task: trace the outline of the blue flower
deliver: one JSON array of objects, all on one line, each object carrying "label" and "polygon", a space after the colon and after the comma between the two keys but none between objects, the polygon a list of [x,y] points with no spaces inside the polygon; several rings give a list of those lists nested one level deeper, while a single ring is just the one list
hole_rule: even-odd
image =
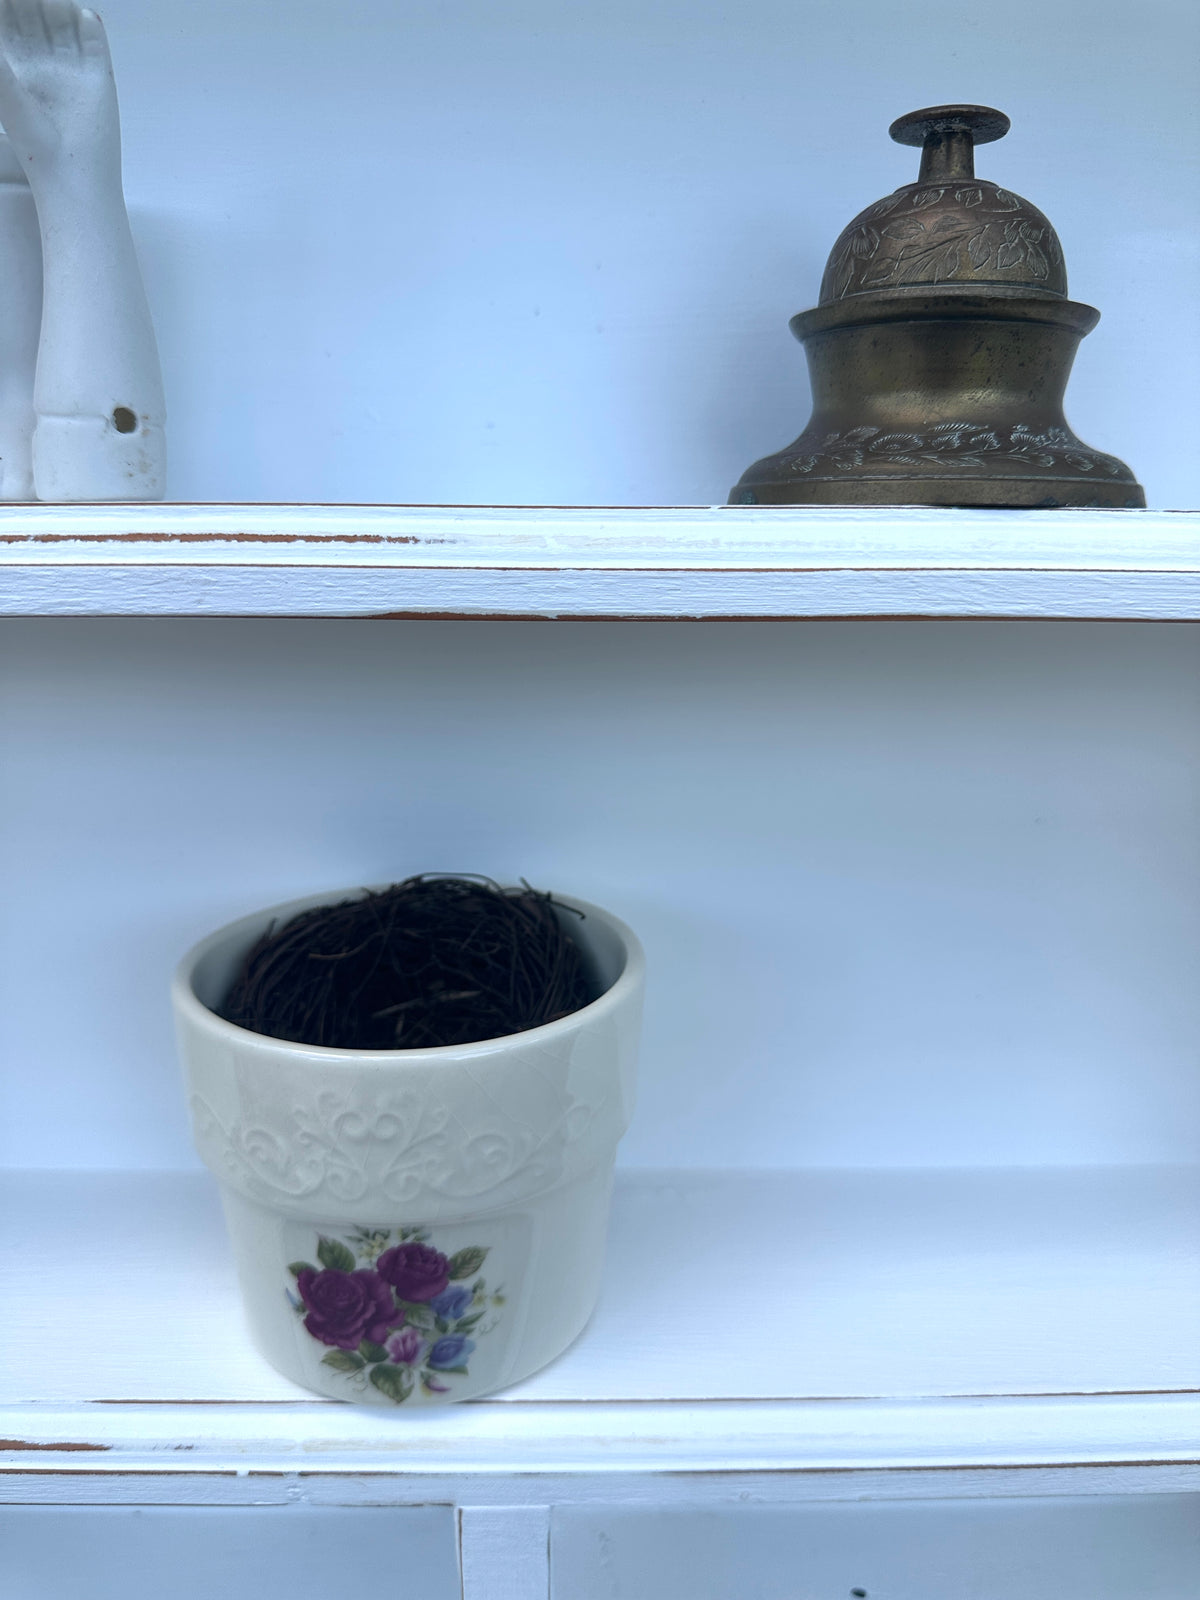
[{"label": "blue flower", "polygon": [[463,1365],[475,1347],[474,1342],[460,1335],[450,1335],[438,1339],[432,1347],[426,1359],[428,1367],[440,1370],[452,1369]]},{"label": "blue flower", "polygon": [[465,1287],[449,1287],[430,1302],[431,1309],[439,1316],[451,1322],[462,1316],[473,1300],[473,1291]]}]

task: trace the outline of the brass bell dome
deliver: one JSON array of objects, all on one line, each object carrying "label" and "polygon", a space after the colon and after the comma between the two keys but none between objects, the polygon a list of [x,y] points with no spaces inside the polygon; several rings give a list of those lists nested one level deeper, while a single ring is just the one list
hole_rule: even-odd
[{"label": "brass bell dome", "polygon": [[889,131],[895,141],[923,148],[918,180],[865,209],[841,232],[828,259],[817,307],[791,319],[792,332],[805,345],[812,381],[814,415],[792,446],[751,466],[730,495],[734,504],[907,504],[1005,507],[1144,507],[1144,493],[1125,464],[1084,444],[1069,430],[1061,405],[1078,342],[1100,319],[1096,309],[1069,300],[1062,247],[1048,219],[1028,201],[974,174],[974,145],[1002,138],[1010,126],[1004,113],[980,106],[942,106],[898,118]]}]

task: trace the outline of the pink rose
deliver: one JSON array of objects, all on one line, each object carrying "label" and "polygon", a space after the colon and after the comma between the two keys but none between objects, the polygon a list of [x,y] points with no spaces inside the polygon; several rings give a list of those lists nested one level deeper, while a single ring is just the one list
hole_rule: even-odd
[{"label": "pink rose", "polygon": [[424,1341],[415,1329],[407,1328],[401,1332],[393,1335],[386,1343],[386,1349],[392,1361],[398,1364],[411,1365],[419,1361],[424,1345]]}]

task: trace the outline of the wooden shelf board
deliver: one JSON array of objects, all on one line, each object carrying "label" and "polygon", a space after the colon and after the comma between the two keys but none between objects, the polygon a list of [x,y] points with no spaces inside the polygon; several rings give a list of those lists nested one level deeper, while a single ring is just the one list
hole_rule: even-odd
[{"label": "wooden shelf board", "polygon": [[910,1471],[1114,1465],[1196,1468],[1200,1450],[1200,1172],[1190,1168],[1082,1168],[994,1171],[625,1173],[619,1177],[601,1306],[583,1338],[549,1369],[500,1397],[455,1408],[394,1413],[318,1400],[277,1375],[247,1342],[214,1188],[206,1174],[10,1173],[0,1179],[0,1294],[7,1309],[0,1338],[0,1465],[5,1471],[94,1473],[317,1472],[432,1474]]},{"label": "wooden shelf board", "polygon": [[1178,620],[1200,617],[1200,512],[1122,511],[984,511],[908,508],[528,508],[189,504],[81,506],[23,505],[0,508],[0,615],[51,615],[598,617],[639,618],[881,616],[1119,617]]}]

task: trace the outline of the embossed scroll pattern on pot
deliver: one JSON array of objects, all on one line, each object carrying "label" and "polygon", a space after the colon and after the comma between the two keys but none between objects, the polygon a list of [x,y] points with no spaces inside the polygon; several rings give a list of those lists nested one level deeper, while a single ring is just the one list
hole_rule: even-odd
[{"label": "embossed scroll pattern on pot", "polygon": [[[392,1090],[372,1095],[323,1089],[283,1113],[237,1116],[224,1123],[200,1094],[190,1097],[196,1141],[206,1162],[249,1196],[272,1201],[324,1201],[327,1215],[331,1206],[367,1200],[406,1206],[538,1192],[562,1177],[576,1150],[583,1154],[589,1132],[604,1106],[582,1103],[547,1083],[540,1116],[529,1121],[528,1112],[509,1114],[498,1104],[467,1126],[448,1098],[427,1092]],[[453,1067],[442,1072],[457,1077]]]}]

